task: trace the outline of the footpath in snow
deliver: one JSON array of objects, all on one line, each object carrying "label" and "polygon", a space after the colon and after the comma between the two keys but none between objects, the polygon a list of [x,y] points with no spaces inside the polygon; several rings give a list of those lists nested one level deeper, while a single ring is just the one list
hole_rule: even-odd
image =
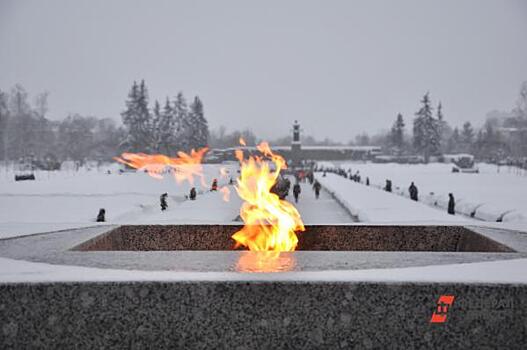
[{"label": "footpath in snow", "polygon": [[316,177],[325,189],[333,194],[342,204],[346,206],[353,215],[358,217],[359,222],[456,222],[466,221],[470,219],[459,216],[448,215],[445,211],[429,207],[428,205],[418,202],[412,201],[406,198],[358,183],[332,173],[327,173],[325,178],[321,173],[316,173]]},{"label": "footpath in snow", "polygon": [[[310,184],[306,182],[307,183],[301,183],[301,193],[299,197],[299,202],[295,203],[291,188],[289,196],[286,199],[295,205],[301,216],[304,224],[332,224],[351,223],[355,221],[342,206],[338,204],[330,194],[326,191],[322,190],[318,199],[316,199],[315,193]],[[295,179],[291,178],[293,184]]]}]

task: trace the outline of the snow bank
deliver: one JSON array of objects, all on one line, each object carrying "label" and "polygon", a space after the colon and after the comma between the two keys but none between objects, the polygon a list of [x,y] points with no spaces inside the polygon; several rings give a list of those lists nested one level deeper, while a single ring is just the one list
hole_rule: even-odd
[{"label": "snow bank", "polygon": [[502,166],[498,170],[497,166],[483,163],[477,164],[480,172],[476,174],[452,173],[452,165],[443,163],[419,164],[397,164],[393,163],[381,164],[358,162],[323,162],[322,166],[339,166],[344,169],[351,169],[353,173],[359,171],[363,180],[368,176],[372,186],[382,188],[386,179],[391,179],[394,192],[408,197],[408,187],[413,180],[419,189],[419,200],[431,206],[447,209],[448,193],[453,193],[456,200],[456,211],[465,215],[487,221],[498,221],[496,220],[527,222],[527,177],[527,173],[519,173],[516,169]]},{"label": "snow bank", "polygon": [[348,210],[362,222],[417,222],[422,221],[449,222],[464,221],[469,220],[458,216],[447,215],[446,211],[432,208],[424,204],[407,199],[394,194],[360,184],[335,174],[329,173],[324,177],[319,173],[316,174],[317,178],[324,188],[334,195]]}]

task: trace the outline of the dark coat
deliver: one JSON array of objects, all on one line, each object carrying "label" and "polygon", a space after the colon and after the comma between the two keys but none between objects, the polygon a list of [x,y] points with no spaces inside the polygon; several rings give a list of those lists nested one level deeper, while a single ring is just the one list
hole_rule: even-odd
[{"label": "dark coat", "polygon": [[295,184],[293,188],[293,192],[296,196],[297,195],[301,193],[301,188],[299,184]]},{"label": "dark coat", "polygon": [[190,200],[195,200],[196,198],[196,190],[193,186],[193,188],[191,188],[189,196]]},{"label": "dark coat", "polygon": [[168,206],[167,201],[167,194],[164,194],[160,196],[160,202],[161,210],[166,210]]},{"label": "dark coat", "polygon": [[416,186],[412,183],[410,187],[409,186],[409,191],[410,197],[412,200],[417,201],[418,199],[418,190]]},{"label": "dark coat", "polygon": [[448,214],[455,215],[455,200],[453,195],[451,194],[449,194],[448,210]]},{"label": "dark coat", "polygon": [[99,222],[105,222],[105,209],[100,209],[99,213],[98,213],[96,221]]}]

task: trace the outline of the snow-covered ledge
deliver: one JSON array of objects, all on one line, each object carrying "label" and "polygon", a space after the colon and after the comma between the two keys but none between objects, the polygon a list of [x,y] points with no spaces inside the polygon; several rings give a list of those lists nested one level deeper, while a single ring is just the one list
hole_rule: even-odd
[{"label": "snow-covered ledge", "polygon": [[[208,348],[248,346],[255,347],[264,339],[268,348],[278,348],[286,344],[301,348],[339,347],[382,348],[412,344],[417,347],[446,348],[473,347],[513,348],[524,341],[524,324],[517,321],[527,318],[527,276],[527,236],[525,232],[477,226],[464,227],[452,226],[452,233],[465,229],[511,249],[456,251],[298,251],[280,254],[285,263],[283,272],[250,273],[240,268],[240,262],[255,257],[253,252],[225,250],[132,251],[128,250],[73,250],[80,245],[108,234],[116,227],[103,226],[0,240],[0,345],[4,348],[96,348],[100,347],[185,348],[199,345]],[[352,238],[354,230],[362,228],[367,237],[398,228],[410,233],[422,229],[423,236],[434,227],[378,225],[361,224],[334,226],[331,230],[347,231]],[[441,294],[454,296],[455,300],[448,315],[448,323],[439,326],[429,323]],[[294,345],[289,342],[292,329],[295,335]]]}]

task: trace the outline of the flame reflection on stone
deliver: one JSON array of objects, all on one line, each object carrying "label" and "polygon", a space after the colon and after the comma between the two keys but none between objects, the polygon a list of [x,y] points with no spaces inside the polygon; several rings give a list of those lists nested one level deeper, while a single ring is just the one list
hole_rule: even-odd
[{"label": "flame reflection on stone", "polygon": [[285,272],[293,270],[296,265],[296,260],[292,252],[261,251],[260,251],[242,251],[236,265],[236,271],[241,272],[258,273],[281,272]]}]

